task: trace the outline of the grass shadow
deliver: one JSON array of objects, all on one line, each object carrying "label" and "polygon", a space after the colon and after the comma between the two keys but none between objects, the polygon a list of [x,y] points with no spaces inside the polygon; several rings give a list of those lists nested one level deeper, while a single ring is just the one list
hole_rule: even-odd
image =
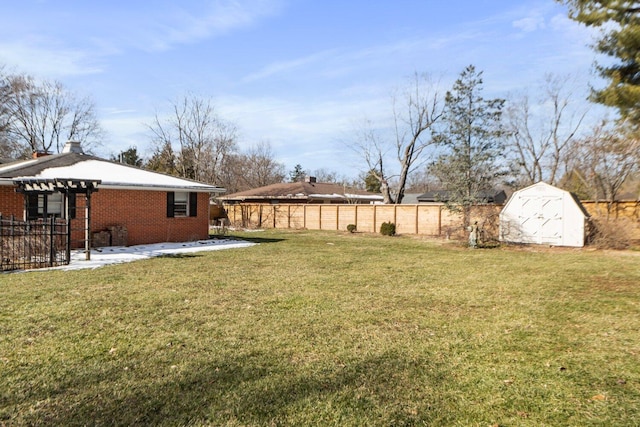
[{"label": "grass shadow", "polygon": [[267,243],[277,243],[282,242],[287,240],[283,238],[266,238],[262,237],[242,236],[225,236],[226,239],[246,241],[258,244]]},{"label": "grass shadow", "polygon": [[[401,383],[389,376],[389,372],[403,372],[407,375],[421,374],[419,367],[432,365],[428,360],[410,361],[398,354],[386,353],[375,355],[346,364],[323,368],[318,372],[292,372],[290,366],[273,361],[268,354],[249,354],[192,365],[186,372],[169,373],[166,377],[143,379],[125,391],[105,389],[105,381],[110,384],[130,382],[126,377],[132,373],[113,368],[96,370],[94,381],[68,379],[67,383],[59,384],[52,400],[50,395],[47,404],[21,416],[17,423],[66,426],[85,425],[89,421],[95,425],[222,425],[237,423],[244,425],[277,425],[312,421],[307,418],[298,418],[301,410],[309,415],[316,411],[335,411],[336,406],[346,405],[343,415],[353,420],[364,419],[384,406],[387,415],[380,413],[381,425],[398,423],[406,425],[427,421],[432,415],[427,408],[412,412],[405,412],[395,397],[403,392]],[[433,386],[445,378],[445,373],[436,371],[426,379],[424,386]],[[34,397],[40,401],[45,395]],[[58,393],[65,398],[56,399]],[[88,384],[93,390],[85,390]],[[314,408],[309,414],[309,406]]]},{"label": "grass shadow", "polygon": [[167,254],[159,255],[155,258],[173,258],[177,259],[190,258],[195,258],[200,257],[203,255],[192,253],[176,253],[174,254]]}]

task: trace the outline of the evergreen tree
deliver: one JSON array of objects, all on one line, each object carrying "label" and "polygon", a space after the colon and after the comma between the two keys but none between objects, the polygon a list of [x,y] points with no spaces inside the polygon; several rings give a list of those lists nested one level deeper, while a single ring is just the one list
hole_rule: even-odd
[{"label": "evergreen tree", "polygon": [[297,164],[292,171],[289,172],[289,181],[292,182],[302,182],[305,180],[306,174],[301,165]]},{"label": "evergreen tree", "polygon": [[504,100],[500,99],[485,100],[481,97],[482,83],[482,72],[477,72],[474,66],[470,65],[461,74],[459,78],[454,84],[452,91],[447,92],[445,99],[444,126],[436,135],[436,139],[446,150],[431,167],[432,172],[442,185],[450,194],[447,206],[453,210],[462,210],[464,214],[464,226],[468,227],[470,219],[470,207],[481,200],[481,193],[491,189],[496,183],[498,177],[507,173],[498,163],[503,147],[502,140],[504,132],[501,125],[501,117]]},{"label": "evergreen tree", "polygon": [[592,99],[598,103],[617,108],[623,120],[628,120],[637,130],[640,126],[640,5],[636,0],[556,0],[569,6],[569,17],[588,26],[602,28],[602,36],[594,46],[595,51],[615,59],[613,63],[609,62],[605,65],[598,63],[597,68],[600,75],[610,83],[604,89],[592,91]]},{"label": "evergreen tree", "polygon": [[370,170],[364,178],[366,191],[377,193],[381,193],[381,182],[377,175],[375,170]]},{"label": "evergreen tree", "polygon": [[110,160],[134,166],[141,167],[143,164],[143,159],[139,156],[137,151],[137,147],[130,147],[129,149],[122,151],[116,156],[112,156]]},{"label": "evergreen tree", "polygon": [[174,152],[170,143],[166,142],[160,146],[155,148],[154,152],[146,165],[147,169],[172,175],[178,175],[176,167],[176,157]]}]

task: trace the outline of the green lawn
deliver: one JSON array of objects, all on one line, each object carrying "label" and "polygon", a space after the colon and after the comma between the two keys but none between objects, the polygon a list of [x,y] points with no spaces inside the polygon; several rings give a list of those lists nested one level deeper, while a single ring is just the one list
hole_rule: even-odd
[{"label": "green lawn", "polygon": [[386,426],[409,425],[480,426],[640,426],[640,257],[638,252],[611,252],[565,249],[471,249],[413,238],[327,232],[266,232],[241,235],[261,243],[253,247],[147,260],[90,270],[0,274],[0,425],[245,425]]}]

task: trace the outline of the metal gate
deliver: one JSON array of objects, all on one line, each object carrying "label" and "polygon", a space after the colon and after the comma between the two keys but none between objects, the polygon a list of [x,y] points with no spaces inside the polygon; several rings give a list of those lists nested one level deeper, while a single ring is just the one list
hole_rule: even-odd
[{"label": "metal gate", "polygon": [[44,220],[20,221],[12,217],[6,218],[0,217],[0,271],[6,271],[32,269],[50,267],[69,264],[70,260],[69,233],[69,221],[62,219],[49,218]]}]

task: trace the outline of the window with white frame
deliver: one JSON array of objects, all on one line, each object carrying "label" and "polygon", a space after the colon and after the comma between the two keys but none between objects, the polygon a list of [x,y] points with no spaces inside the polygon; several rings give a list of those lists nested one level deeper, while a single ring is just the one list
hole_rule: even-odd
[{"label": "window with white frame", "polygon": [[174,216],[178,217],[182,217],[189,216],[189,192],[175,192],[174,203]]},{"label": "window with white frame", "polygon": [[189,192],[167,192],[167,217],[197,217],[197,193]]},{"label": "window with white frame", "polygon": [[[61,193],[54,193],[50,194],[31,194],[27,196],[27,207],[26,212],[27,220],[31,220],[54,217],[57,218],[65,218],[65,196]],[[75,218],[75,194],[70,194],[67,196],[69,199],[70,218]]]}]

